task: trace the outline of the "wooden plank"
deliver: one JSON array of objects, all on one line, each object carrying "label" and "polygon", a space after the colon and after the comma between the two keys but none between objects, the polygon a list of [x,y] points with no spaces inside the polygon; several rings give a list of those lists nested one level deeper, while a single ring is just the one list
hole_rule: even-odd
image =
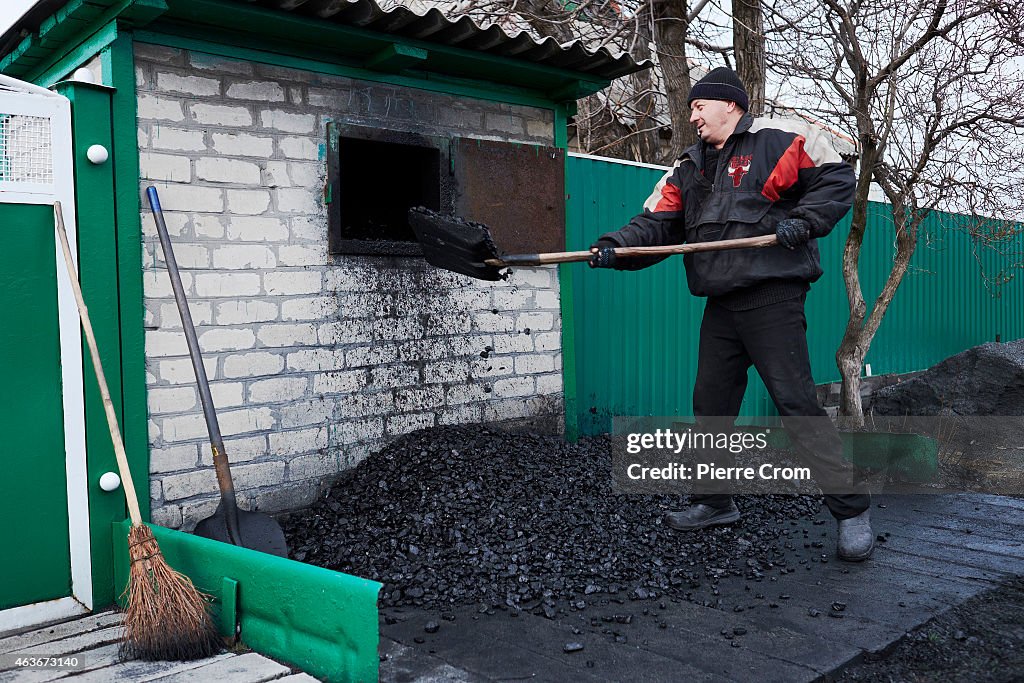
[{"label": "wooden plank", "polygon": [[123,618],[120,613],[108,611],[99,613],[11,636],[0,638],[0,654],[22,649],[38,644],[42,644],[86,632],[104,628],[122,623]]},{"label": "wooden plank", "polygon": [[78,654],[80,664],[72,670],[66,669],[38,669],[6,671],[0,674],[0,683],[45,683],[55,680],[110,666],[117,663],[119,658],[119,644],[115,643],[88,650]]},{"label": "wooden plank", "polygon": [[193,670],[215,661],[238,657],[230,653],[224,653],[208,659],[183,662],[149,662],[134,660],[124,662],[85,673],[74,678],[74,683],[100,683],[137,682],[153,680],[160,677]]},{"label": "wooden plank", "polygon": [[276,679],[291,672],[289,668],[254,652],[228,658],[206,662],[196,669],[181,671],[153,679],[142,680],[157,680],[161,683],[193,683],[197,680],[204,681],[215,681],[219,683],[257,683]]},{"label": "wooden plank", "polygon": [[123,629],[121,624],[114,626],[87,632],[59,640],[36,644],[10,652],[7,657],[22,656],[65,656],[93,649],[105,645],[119,642],[122,637]]}]

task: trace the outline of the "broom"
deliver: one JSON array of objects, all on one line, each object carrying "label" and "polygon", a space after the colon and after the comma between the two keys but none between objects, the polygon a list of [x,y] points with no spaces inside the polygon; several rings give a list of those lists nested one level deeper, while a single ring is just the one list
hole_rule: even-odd
[{"label": "broom", "polygon": [[54,202],[56,227],[99,387],[117,462],[127,501],[131,522],[128,540],[130,567],[124,623],[124,638],[121,648],[121,656],[150,660],[188,660],[211,656],[223,650],[223,644],[206,609],[208,597],[197,589],[188,577],[172,569],[163,557],[152,531],[143,523],[136,493],[109,391],[102,368],[96,341],[75,268],[64,224],[60,202]]}]

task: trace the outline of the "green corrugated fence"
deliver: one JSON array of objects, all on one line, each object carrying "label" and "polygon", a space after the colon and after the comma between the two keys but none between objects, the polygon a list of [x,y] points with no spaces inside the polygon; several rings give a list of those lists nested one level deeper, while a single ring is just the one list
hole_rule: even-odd
[{"label": "green corrugated fence", "polygon": [[[572,277],[574,348],[565,352],[565,364],[575,363],[576,409],[567,417],[568,431],[585,435],[609,431],[612,415],[692,415],[692,388],[695,376],[698,331],[705,300],[688,294],[681,257],[673,257],[655,266],[637,272],[592,270],[584,264],[562,265],[562,278]],[[1003,250],[1016,253],[1002,254],[978,243],[956,225],[966,220],[953,215],[936,213],[927,219],[913,260],[866,358],[873,375],[920,370],[971,346],[999,338],[1004,341],[1024,338],[1024,274],[1018,264],[1024,241]],[[567,160],[567,250],[586,249],[600,233],[620,227],[639,211],[654,185],[667,169],[574,155]],[[808,339],[815,382],[821,383],[839,380],[834,355],[845,329],[848,308],[841,270],[842,251],[850,223],[849,214],[827,238],[819,241],[825,275],[813,286],[807,301]],[[891,269],[894,234],[890,207],[872,202],[860,269],[862,284],[869,307]],[[777,414],[763,384],[752,369],[741,415],[758,417]],[[986,286],[985,274],[1016,275],[998,288]]]}]

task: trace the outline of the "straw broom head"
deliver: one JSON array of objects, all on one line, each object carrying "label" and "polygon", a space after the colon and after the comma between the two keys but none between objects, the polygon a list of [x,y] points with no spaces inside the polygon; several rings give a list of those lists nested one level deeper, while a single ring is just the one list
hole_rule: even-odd
[{"label": "straw broom head", "polygon": [[223,643],[206,609],[210,598],[198,590],[189,578],[171,568],[166,562],[150,529],[144,525],[133,525],[129,533],[130,576],[126,590],[127,600],[124,623],[124,639],[120,649],[122,657],[149,660],[192,660],[211,656],[223,650]]}]

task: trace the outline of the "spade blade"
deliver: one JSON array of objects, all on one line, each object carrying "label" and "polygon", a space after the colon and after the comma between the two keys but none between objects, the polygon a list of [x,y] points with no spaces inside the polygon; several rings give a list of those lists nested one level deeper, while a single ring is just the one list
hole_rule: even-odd
[{"label": "spade blade", "polygon": [[484,262],[489,259],[500,259],[500,255],[487,227],[482,224],[468,221],[459,217],[442,215],[422,207],[410,208],[408,214],[409,222],[422,248],[424,256],[431,265],[478,279],[494,281],[503,279],[500,268]]}]

